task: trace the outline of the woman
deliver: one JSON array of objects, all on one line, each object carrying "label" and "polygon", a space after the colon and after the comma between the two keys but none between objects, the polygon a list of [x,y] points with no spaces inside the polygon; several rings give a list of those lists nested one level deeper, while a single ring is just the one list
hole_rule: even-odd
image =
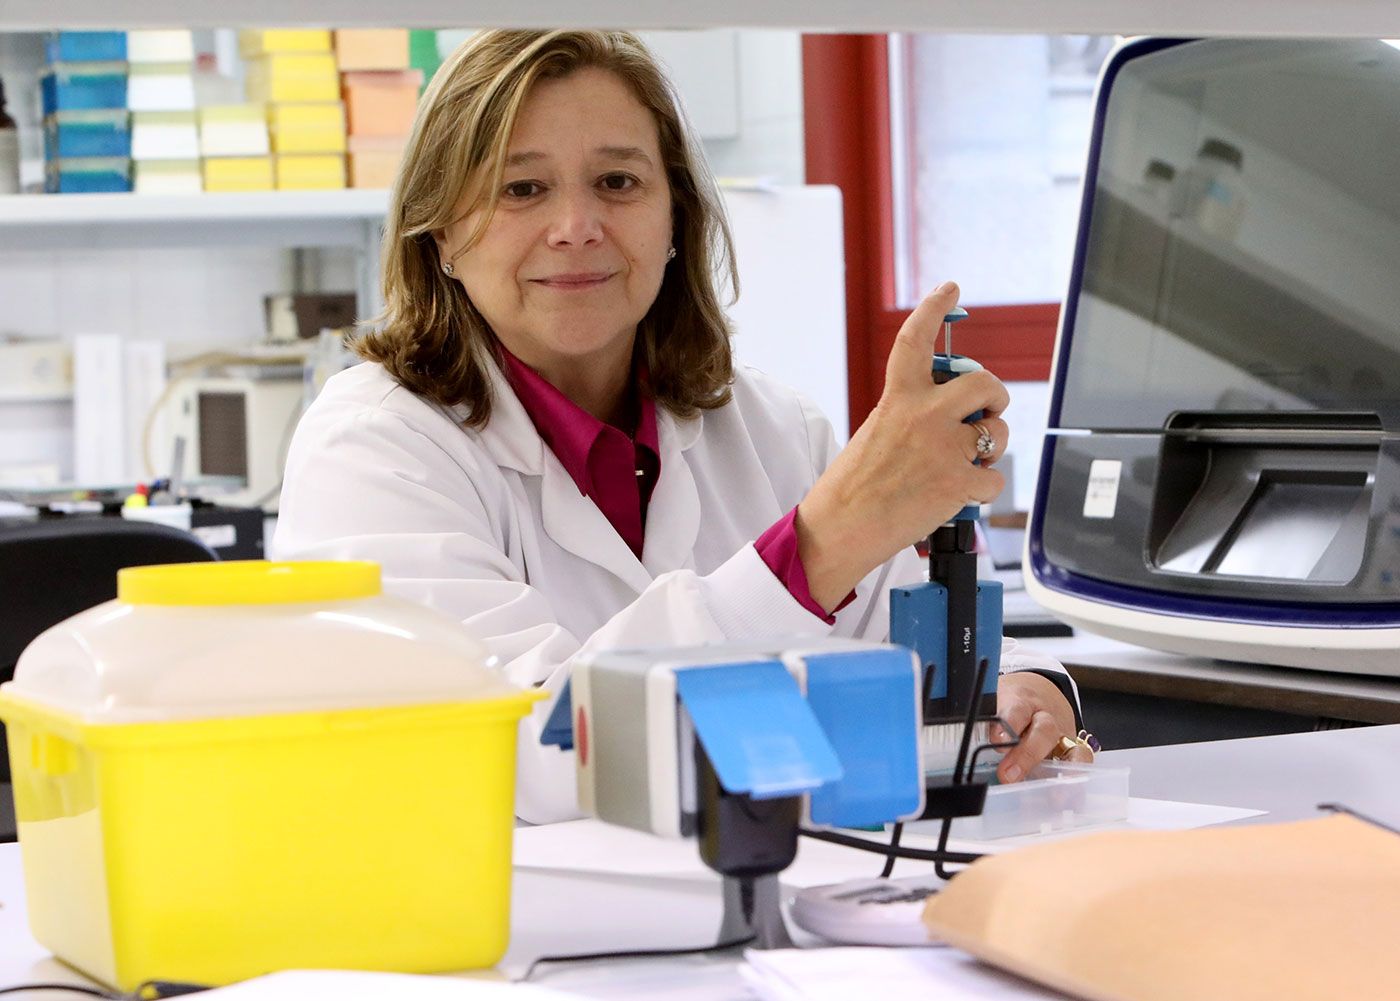
[{"label": "woman", "polygon": [[[380,562],[389,590],[450,612],[493,649],[509,679],[558,691],[578,654],[615,647],[706,644],[774,636],[886,636],[889,586],[921,580],[921,564],[910,546],[966,504],[991,500],[1003,485],[992,464],[1006,446],[1005,387],[984,372],[936,388],[929,377],[934,336],[958,289],[946,283],[916,309],[891,350],[885,393],[872,416],[838,455],[831,426],[797,393],[731,363],[727,324],[713,284],[717,267],[734,277],[729,236],[717,192],[667,81],[640,41],[625,33],[490,31],[470,39],[442,66],[424,96],[385,222],[383,327],[359,342],[366,363],[332,378],[299,425],[289,455],[274,548],[279,558],[361,558]],[[999,710],[1023,741],[1000,765],[1011,782],[1077,727],[1071,687],[1056,664],[1010,656],[1003,667],[1030,668],[1003,679]],[[576,816],[572,756],[538,745],[544,706],[521,727],[517,813],[533,823]],[[978,432],[962,421],[977,409],[996,447],[976,466]]]}]

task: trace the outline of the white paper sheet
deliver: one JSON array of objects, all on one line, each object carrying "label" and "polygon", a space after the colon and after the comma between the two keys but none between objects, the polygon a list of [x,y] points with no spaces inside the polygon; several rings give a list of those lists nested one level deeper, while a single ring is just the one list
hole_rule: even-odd
[{"label": "white paper sheet", "polygon": [[950,949],[928,948],[895,949],[845,947],[814,950],[790,949],[766,951],[749,950],[739,972],[755,995],[763,1001],[849,1001],[856,998],[875,998],[884,1001],[907,999],[950,1001],[1050,1001],[1065,996],[984,965],[969,956]]}]

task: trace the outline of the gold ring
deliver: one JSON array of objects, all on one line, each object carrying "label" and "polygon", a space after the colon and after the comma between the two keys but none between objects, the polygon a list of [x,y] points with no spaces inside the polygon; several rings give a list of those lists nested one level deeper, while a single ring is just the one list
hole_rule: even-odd
[{"label": "gold ring", "polygon": [[1062,736],[1050,751],[1048,757],[1055,760],[1065,760],[1077,749],[1082,748],[1089,751],[1092,756],[1095,749],[1089,741],[1081,737]]}]

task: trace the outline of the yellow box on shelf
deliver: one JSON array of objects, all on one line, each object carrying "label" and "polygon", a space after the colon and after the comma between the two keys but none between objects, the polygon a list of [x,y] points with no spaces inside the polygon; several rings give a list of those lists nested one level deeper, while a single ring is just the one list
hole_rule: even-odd
[{"label": "yellow box on shelf", "polygon": [[274,174],[272,156],[254,156],[250,157],[226,157],[206,158],[202,163],[204,190],[210,192],[264,191],[274,189]]},{"label": "yellow box on shelf", "polygon": [[249,59],[269,53],[296,52],[329,52],[331,48],[331,34],[329,29],[244,29],[239,32],[239,50],[242,58]]},{"label": "yellow box on shelf", "polygon": [[407,29],[339,29],[334,32],[334,45],[337,62],[341,71],[383,70],[403,70],[409,68],[409,33]]},{"label": "yellow box on shelf", "polygon": [[249,100],[256,102],[331,102],[340,100],[340,79],[333,54],[327,53],[280,53],[263,55],[246,63],[246,93]]},{"label": "yellow box on shelf", "polygon": [[275,156],[276,188],[280,190],[321,190],[342,189],[346,187],[345,157],[337,154],[295,154]]},{"label": "yellow box on shelf", "polygon": [[343,104],[337,103],[281,103],[268,105],[267,112],[272,150],[276,153],[343,153],[346,148],[345,118]]},{"label": "yellow box on shelf", "polygon": [[270,150],[265,106],[261,104],[238,104],[234,105],[209,105],[198,109],[200,152],[205,157],[242,156],[265,156]]}]

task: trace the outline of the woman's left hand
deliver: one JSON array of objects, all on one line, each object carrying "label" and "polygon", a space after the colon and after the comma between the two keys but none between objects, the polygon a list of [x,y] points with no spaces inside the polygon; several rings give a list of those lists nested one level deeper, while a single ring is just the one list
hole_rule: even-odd
[{"label": "woman's left hand", "polygon": [[[1046,758],[1062,737],[1077,733],[1074,710],[1058,687],[1048,679],[1034,672],[1022,671],[1002,675],[998,680],[998,715],[1020,740],[1020,744],[1006,752],[998,768],[999,780],[1007,783],[1019,781],[1036,765]],[[1064,760],[1083,762],[1092,761],[1092,753],[1083,748],[1076,748]],[[1009,735],[996,726],[992,737],[999,742],[1009,739]]]}]

